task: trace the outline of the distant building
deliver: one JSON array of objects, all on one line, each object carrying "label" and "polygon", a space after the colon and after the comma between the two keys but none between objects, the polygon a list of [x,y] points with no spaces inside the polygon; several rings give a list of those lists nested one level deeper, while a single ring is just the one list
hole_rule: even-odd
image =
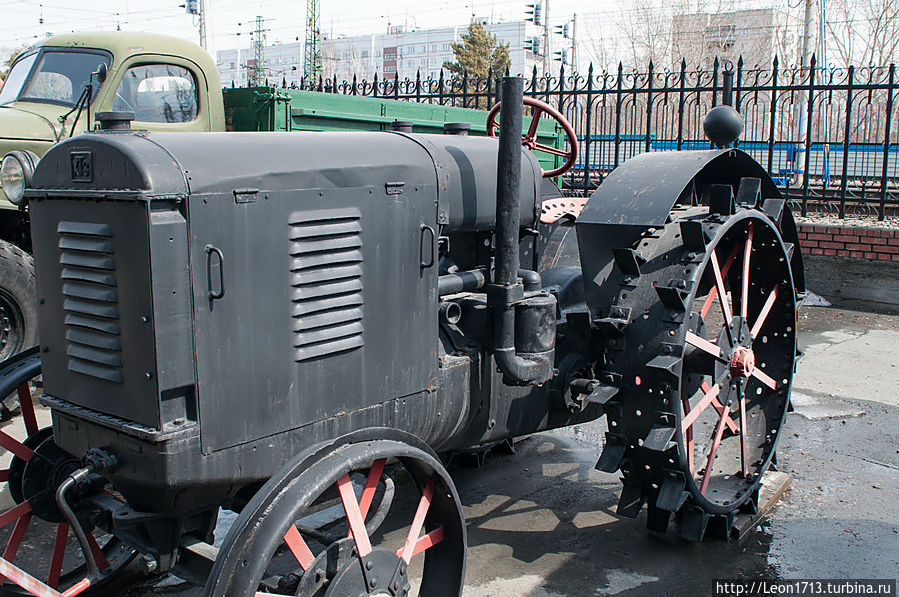
[{"label": "distant building", "polygon": [[[264,50],[264,58],[263,79],[267,79],[272,85],[281,85],[284,81],[288,86],[299,81],[302,76],[303,64],[302,59],[303,43],[295,43],[283,44],[278,43],[266,46]],[[226,86],[245,86],[253,81],[256,63],[254,50],[251,48],[222,50],[218,51],[216,62],[222,84]]]},{"label": "distant building", "polygon": [[[401,26],[392,26],[387,33],[325,39],[322,43],[324,77],[335,77],[339,80],[365,79],[370,80],[377,74],[380,79],[396,77],[414,79],[419,71],[422,78],[438,77],[444,62],[453,62],[455,58],[451,46],[451,42],[458,42],[467,31],[468,25],[428,29],[407,30]],[[543,30],[526,21],[488,23],[482,21],[487,32],[497,37],[497,43],[509,43],[510,73],[530,74],[534,66],[542,65],[543,57],[525,49],[525,42],[539,36]],[[264,48],[265,75],[272,84],[298,84],[302,76],[302,60],[303,42],[269,45]],[[223,84],[243,86],[253,79],[255,57],[252,49],[220,50],[217,54],[217,64]]]},{"label": "distant building", "polygon": [[681,58],[685,58],[689,68],[700,66],[706,68],[711,67],[714,59],[736,61],[742,56],[745,67],[750,68],[757,65],[764,67],[770,65],[776,55],[781,65],[798,63],[801,52],[802,34],[801,23],[797,18],[782,10],[768,8],[712,13],[674,14],[671,35],[672,45],[671,58],[679,65]]}]

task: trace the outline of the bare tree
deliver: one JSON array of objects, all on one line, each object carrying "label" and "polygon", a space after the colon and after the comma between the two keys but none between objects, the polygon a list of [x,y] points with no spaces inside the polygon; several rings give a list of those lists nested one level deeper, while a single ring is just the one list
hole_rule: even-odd
[{"label": "bare tree", "polygon": [[826,19],[826,28],[828,51],[828,58],[835,61],[838,66],[847,67],[851,64],[860,65],[886,65],[896,61],[899,56],[899,0],[828,0],[828,13]]},{"label": "bare tree", "polygon": [[586,49],[595,67],[605,70],[614,70],[620,61],[627,70],[643,68],[651,61],[658,65],[668,63],[672,47],[672,0],[661,2],[657,0],[633,0],[624,5],[617,13],[588,14],[581,17],[585,30],[590,32]]}]

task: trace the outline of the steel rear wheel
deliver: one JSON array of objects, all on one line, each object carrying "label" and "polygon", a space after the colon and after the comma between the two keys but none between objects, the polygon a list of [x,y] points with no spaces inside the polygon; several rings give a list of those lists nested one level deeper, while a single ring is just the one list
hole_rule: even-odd
[{"label": "steel rear wheel", "polygon": [[796,298],[790,267],[790,249],[781,239],[776,223],[755,207],[739,207],[733,216],[709,214],[706,207],[677,207],[669,224],[646,232],[630,253],[641,272],[622,285],[615,302],[631,319],[612,340],[608,368],[620,377],[620,393],[606,407],[609,424],[608,441],[597,467],[610,472],[621,468],[624,484],[618,510],[621,515],[636,516],[645,502],[648,506],[647,523],[651,530],[665,532],[674,513],[679,516],[683,538],[699,542],[710,528],[716,536],[728,537],[736,511],[756,509],[762,475],[771,463],[786,412],[796,356]]},{"label": "steel rear wheel", "polygon": [[131,560],[134,552],[96,527],[86,534],[93,556],[104,575],[103,579],[87,579],[85,559],[69,526],[55,505],[55,489],[66,475],[80,466],[79,460],[54,445],[51,427],[40,428],[36,400],[41,364],[38,349],[34,348],[0,363],[0,396],[16,395],[21,411],[18,416],[0,429],[0,447],[11,456],[8,466],[0,470],[0,477],[7,485],[11,503],[0,511],[0,537],[5,538],[5,546],[0,554],[0,579],[5,579],[0,595],[55,595],[50,590],[73,596],[111,578]]},{"label": "steel rear wheel", "polygon": [[292,595],[308,597],[355,595],[401,596],[416,595],[440,597],[460,596],[465,570],[465,528],[458,497],[452,481],[438,459],[429,451],[392,440],[380,440],[346,445],[291,463],[257,492],[229,531],[209,578],[205,594],[218,597],[263,597],[267,595]]}]

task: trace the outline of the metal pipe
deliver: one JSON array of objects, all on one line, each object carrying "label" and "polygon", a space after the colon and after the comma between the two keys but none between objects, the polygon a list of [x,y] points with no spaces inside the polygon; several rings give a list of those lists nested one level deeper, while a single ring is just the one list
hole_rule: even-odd
[{"label": "metal pipe", "polygon": [[[438,277],[438,295],[442,296],[464,292],[470,292],[484,287],[487,281],[487,269],[477,269],[442,275]],[[542,281],[538,272],[526,269],[519,269],[517,273],[518,277],[523,283],[526,291],[538,290],[542,288]]]},{"label": "metal pipe", "polygon": [[55,499],[58,507],[65,517],[75,534],[80,547],[83,553],[88,570],[88,578],[94,580],[100,577],[100,572],[86,535],[80,523],[65,498],[66,492],[72,487],[84,481],[91,473],[90,467],[84,467],[73,472],[61,483],[56,492]]},{"label": "metal pipe", "polygon": [[[517,383],[541,382],[550,378],[552,371],[552,363],[545,360],[529,360],[517,354],[515,348],[515,302],[523,296],[523,286],[519,280],[520,270],[519,246],[520,221],[521,145],[523,90],[523,79],[516,77],[504,77],[502,83],[502,101],[504,108],[500,114],[496,208],[494,281],[488,292],[488,304],[494,309],[494,357],[499,368],[506,377]],[[534,281],[534,277],[529,272],[524,276],[531,286]]]},{"label": "metal pipe", "polygon": [[470,292],[484,287],[487,281],[487,272],[484,268],[456,273],[438,276],[438,295],[441,296],[463,292]]},{"label": "metal pipe", "polygon": [[498,285],[511,286],[518,283],[518,271],[520,267],[519,251],[521,147],[523,91],[523,80],[516,77],[504,77],[502,81],[502,102],[506,106],[500,113],[500,123],[497,180],[495,241],[496,249],[495,278],[494,283]]},{"label": "metal pipe", "polygon": [[518,278],[522,281],[525,291],[531,291],[540,290],[542,287],[542,280],[540,274],[534,270],[522,269],[518,269]]}]

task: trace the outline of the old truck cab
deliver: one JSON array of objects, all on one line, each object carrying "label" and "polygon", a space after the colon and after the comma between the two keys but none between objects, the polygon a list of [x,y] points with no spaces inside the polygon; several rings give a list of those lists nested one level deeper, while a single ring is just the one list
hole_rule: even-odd
[{"label": "old truck cab", "polygon": [[[166,36],[128,32],[105,32],[53,36],[25,51],[16,59],[0,92],[0,156],[14,150],[28,150],[41,157],[56,142],[85,130],[89,119],[93,127],[97,111],[130,111],[134,113],[134,127],[156,131],[223,131],[225,127],[220,84],[215,66],[209,55],[194,44]],[[0,193],[0,208],[15,208]],[[91,101],[87,106],[82,94],[88,87]]]},{"label": "old truck cab", "polygon": [[[96,126],[96,114],[102,112],[133,112],[134,127],[159,132],[168,131],[191,132],[225,130],[225,121],[220,82],[215,65],[209,54],[193,43],[168,36],[129,32],[100,32],[53,36],[27,49],[16,58],[0,91],[0,157],[15,152],[0,170],[4,188],[23,190],[35,162],[57,143]],[[34,276],[30,252],[31,244],[27,215],[21,208],[22,192],[11,198],[0,189],[0,360],[36,343]],[[6,405],[0,405],[0,418]]]}]

